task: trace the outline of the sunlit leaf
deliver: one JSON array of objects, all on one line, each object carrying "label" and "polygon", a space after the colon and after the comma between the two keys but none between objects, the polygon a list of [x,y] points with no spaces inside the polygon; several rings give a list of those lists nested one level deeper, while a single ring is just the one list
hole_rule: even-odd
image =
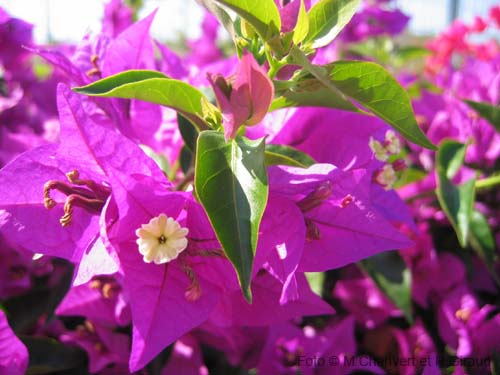
[{"label": "sunlit leaf", "polygon": [[310,156],[292,147],[283,145],[268,144],[265,148],[265,162],[267,166],[272,165],[286,165],[304,168],[306,168],[316,163]]},{"label": "sunlit leaf", "polygon": [[353,99],[385,121],[409,141],[429,149],[435,150],[436,148],[423,133],[416,121],[408,94],[390,74],[382,67],[372,62],[354,61],[338,61],[325,67],[334,86],[345,95]]},{"label": "sunlit leaf", "polygon": [[279,34],[281,27],[281,18],[277,6],[273,0],[259,0],[257,4],[254,0],[215,0],[218,2],[226,6],[231,9],[252,25],[260,36],[266,41]]},{"label": "sunlit leaf", "polygon": [[324,107],[340,109],[353,112],[362,113],[358,108],[349,101],[345,96],[338,92],[333,92],[322,84],[317,78],[307,78],[297,82],[294,86],[280,92],[279,96],[272,102],[270,109],[271,111],[282,108],[293,107]]},{"label": "sunlit leaf", "polygon": [[[346,97],[354,100],[385,121],[408,140],[432,150],[437,148],[432,144],[419,127],[414,114],[408,94],[390,74],[382,67],[374,63],[361,61],[338,61],[334,63],[322,66],[312,64],[304,53],[299,49],[295,47],[290,50],[290,55],[294,63],[301,66],[332,92],[335,99]],[[284,104],[278,102],[275,106]]]},{"label": "sunlit leaf", "polygon": [[293,40],[292,38],[294,44],[298,44],[304,40],[307,36],[309,31],[309,20],[307,12],[304,4],[304,0],[300,0],[300,6],[296,24],[293,33]]},{"label": "sunlit leaf", "polygon": [[319,48],[328,45],[340,32],[351,19],[359,6],[361,0],[321,0],[314,5],[310,10],[308,14],[309,22],[309,29],[305,42],[312,42],[312,48]]},{"label": "sunlit leaf", "polygon": [[169,107],[179,112],[195,124],[203,128],[207,125],[204,119],[202,104],[203,99],[207,100],[203,94],[197,89],[190,85],[182,81],[171,79],[159,72],[143,70],[132,70],[113,75],[92,83],[86,86],[76,88],[72,89],[78,93],[92,96],[122,98],[129,99],[137,99],[162,105]]}]

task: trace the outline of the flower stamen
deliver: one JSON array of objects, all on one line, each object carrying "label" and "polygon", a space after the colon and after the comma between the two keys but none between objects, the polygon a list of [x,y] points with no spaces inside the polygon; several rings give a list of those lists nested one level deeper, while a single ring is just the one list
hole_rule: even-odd
[{"label": "flower stamen", "polygon": [[188,302],[193,302],[197,300],[201,297],[202,291],[197,277],[194,271],[188,264],[184,263],[183,266],[183,270],[186,275],[190,280],[190,284],[186,290],[185,297]]},{"label": "flower stamen", "polygon": [[319,206],[325,200],[331,195],[332,191],[332,186],[330,181],[324,181],[318,186],[314,190],[301,200],[297,204],[302,212],[307,212]]},{"label": "flower stamen", "polygon": [[84,208],[89,212],[99,214],[103,207],[111,191],[108,187],[97,183],[91,180],[83,180],[79,179],[79,173],[76,169],[66,174],[69,183],[57,180],[50,180],[45,183],[43,191],[44,204],[47,209],[52,209],[57,203],[51,196],[51,191],[55,190],[67,195],[64,205],[64,215],[60,220],[61,226],[67,226],[72,222],[73,206]]},{"label": "flower stamen", "polygon": [[307,241],[320,240],[321,238],[321,233],[319,229],[316,225],[312,220],[306,218],[305,220],[306,228],[306,239]]},{"label": "flower stamen", "polygon": [[91,65],[92,63],[92,68],[87,71],[86,74],[89,78],[90,78],[95,75],[96,76],[99,78],[101,78],[101,72],[97,64],[98,62],[98,56],[94,54],[93,54],[90,59]]}]

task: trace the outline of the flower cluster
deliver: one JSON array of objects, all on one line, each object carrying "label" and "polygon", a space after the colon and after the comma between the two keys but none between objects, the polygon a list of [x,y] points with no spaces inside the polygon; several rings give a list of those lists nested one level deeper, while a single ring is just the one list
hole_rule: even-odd
[{"label": "flower cluster", "polygon": [[495,58],[499,53],[499,45],[493,38],[482,42],[476,42],[474,37],[490,29],[500,29],[500,6],[497,5],[492,7],[486,17],[475,16],[474,20],[469,25],[460,20],[455,20],[449,28],[427,44],[432,54],[428,61],[426,67],[430,73],[437,73],[444,67],[446,67],[453,62],[458,56],[465,60],[472,57],[480,61],[489,61]]}]

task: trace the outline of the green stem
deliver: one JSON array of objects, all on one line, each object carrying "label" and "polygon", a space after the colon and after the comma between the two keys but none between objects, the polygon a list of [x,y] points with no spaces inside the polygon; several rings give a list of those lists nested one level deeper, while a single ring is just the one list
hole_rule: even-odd
[{"label": "green stem", "polygon": [[281,67],[280,68],[278,63],[277,65],[277,62],[271,54],[268,48],[266,46],[265,50],[265,54],[270,67],[268,74],[268,76],[272,79],[273,79]]},{"label": "green stem", "polygon": [[177,160],[172,166],[170,171],[167,177],[168,177],[169,181],[174,181],[178,170],[180,167],[180,162]]},{"label": "green stem", "polygon": [[175,190],[178,191],[184,191],[190,183],[191,184],[194,180],[195,171],[193,167],[191,167],[187,172],[182,180],[176,185]]},{"label": "green stem", "polygon": [[493,176],[476,181],[475,186],[476,189],[483,189],[490,188],[495,186],[500,185],[500,175],[497,175]]}]

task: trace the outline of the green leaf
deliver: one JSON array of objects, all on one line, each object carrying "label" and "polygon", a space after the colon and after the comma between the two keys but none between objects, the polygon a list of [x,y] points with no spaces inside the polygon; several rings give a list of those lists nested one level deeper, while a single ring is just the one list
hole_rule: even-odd
[{"label": "green leaf", "polygon": [[428,139],[417,124],[408,94],[390,74],[382,67],[374,63],[359,61],[340,61],[323,66],[313,65],[301,49],[293,47],[290,52],[292,62],[301,66],[316,78],[338,98],[349,97],[364,106],[393,127],[398,132],[409,140],[424,147],[435,150],[436,148]]},{"label": "green leaf", "polygon": [[499,286],[500,284],[500,279],[495,270],[494,265],[498,258],[495,238],[486,217],[475,209],[472,213],[470,223],[470,242],[472,247],[484,261],[492,276]]},{"label": "green leaf", "polygon": [[311,289],[315,294],[321,297],[322,297],[323,285],[325,281],[327,275],[323,272],[306,272],[304,273]]},{"label": "green leaf", "polygon": [[181,149],[180,155],[179,157],[179,161],[182,172],[186,175],[187,175],[192,166],[193,160],[193,154],[185,144]]},{"label": "green leaf", "polygon": [[143,70],[130,70],[119,73],[94,82],[86,86],[73,88],[74,91],[82,94],[91,95],[100,95],[123,85],[130,83],[138,83],[138,82],[154,78],[171,79],[163,73],[157,71]]},{"label": "green leaf", "polygon": [[409,167],[411,168],[404,169],[401,174],[397,181],[394,185],[394,189],[396,189],[404,186],[411,183],[419,181],[426,177],[428,174],[422,170]]},{"label": "green leaf", "polygon": [[202,131],[198,139],[195,172],[195,189],[226,255],[235,267],[241,287],[247,301],[251,302],[251,293],[250,286],[254,256],[257,244],[259,227],[267,201],[268,193],[268,183],[264,157],[265,144],[263,139],[252,141],[240,136],[230,140],[226,143],[223,133],[215,131]]},{"label": "green leaf", "polygon": [[268,41],[277,35],[279,35],[281,28],[281,18],[277,6],[273,0],[259,0],[257,4],[254,0],[215,0],[218,2],[226,6],[231,9],[252,25],[263,40]]},{"label": "green leaf", "polygon": [[268,144],[265,148],[265,162],[266,166],[273,165],[286,165],[304,168],[306,168],[316,163],[315,160],[308,155],[292,147],[282,145]]},{"label": "green leaf", "polygon": [[325,66],[327,70],[332,83],[340,92],[353,99],[385,121],[408,140],[421,146],[433,150],[437,149],[425,135],[417,124],[408,94],[390,74],[382,67],[372,62],[354,61],[339,61]]},{"label": "green leaf", "polygon": [[131,99],[137,99],[162,105],[169,107],[179,112],[195,124],[201,128],[205,128],[207,124],[204,120],[204,114],[202,104],[202,100],[207,100],[201,92],[192,86],[182,81],[171,79],[159,72],[143,70],[130,70],[110,76],[85,86],[72,89],[78,93],[91,96],[108,97]]},{"label": "green leaf", "polygon": [[500,375],[500,353],[498,350],[494,350],[491,357],[491,365],[490,363],[491,370],[491,374],[494,375]]},{"label": "green leaf", "polygon": [[492,265],[495,261],[497,257],[495,238],[488,222],[485,216],[478,211],[474,210],[472,214],[470,223],[471,235],[471,243],[473,247],[478,253],[487,265]]},{"label": "green leaf", "polygon": [[360,266],[364,269],[373,280],[381,291],[400,309],[402,310],[407,320],[411,324],[413,320],[412,316],[411,301],[411,275],[410,271],[406,266],[402,258],[397,251],[388,251],[373,256],[360,262]]},{"label": "green leaf", "polygon": [[294,44],[298,44],[304,40],[307,36],[309,31],[309,20],[307,12],[304,4],[304,0],[300,0],[300,6],[296,24],[294,28],[293,35],[293,40],[292,38]]},{"label": "green leaf", "polygon": [[61,371],[67,371],[72,374],[85,374],[86,367],[87,357],[83,350],[74,346],[64,345],[52,339],[41,337],[36,337],[20,336],[20,338],[27,348],[29,352],[29,366],[27,371],[27,375],[52,374]]},{"label": "green leaf", "polygon": [[157,153],[151,148],[148,146],[141,144],[140,147],[148,157],[150,157],[164,173],[167,177],[169,173],[171,168],[169,163],[165,156],[163,154]]},{"label": "green leaf", "polygon": [[427,49],[422,47],[412,46],[405,46],[407,47],[402,47],[397,50],[394,57],[398,62],[400,64],[406,63],[412,60],[417,60],[415,59],[421,60],[428,56],[431,52]]},{"label": "green leaf", "polygon": [[180,114],[178,114],[177,119],[179,130],[186,146],[191,152],[195,153],[196,149],[196,143],[198,135],[198,130],[195,125],[194,125],[186,118]]},{"label": "green leaf", "polygon": [[219,6],[218,6],[214,0],[197,0],[200,4],[206,8],[209,12],[213,14],[228,32],[234,42],[236,39],[236,35],[233,22],[230,16]]},{"label": "green leaf", "polygon": [[313,42],[312,47],[319,48],[328,45],[339,33],[352,18],[360,4],[360,0],[321,0],[311,8],[308,15],[309,21],[309,32],[304,42]]},{"label": "green leaf", "polygon": [[451,180],[458,171],[463,162],[467,145],[462,144],[451,140],[446,140],[441,143],[436,156],[437,174],[437,183],[436,194],[443,210],[454,228],[461,247],[466,247],[469,231],[469,224],[471,219],[475,195],[475,177],[459,186],[454,185]]},{"label": "green leaf", "polygon": [[480,116],[487,120],[491,125],[493,125],[497,132],[500,132],[500,106],[495,106],[485,102],[478,102],[470,100],[464,100],[471,108],[478,112]]},{"label": "green leaf", "polygon": [[270,107],[270,111],[290,107],[323,107],[334,108],[359,113],[364,113],[355,106],[343,95],[337,91],[335,93],[326,87],[316,78],[308,78],[299,81],[293,86],[285,90],[279,92],[278,96],[272,103]]}]

